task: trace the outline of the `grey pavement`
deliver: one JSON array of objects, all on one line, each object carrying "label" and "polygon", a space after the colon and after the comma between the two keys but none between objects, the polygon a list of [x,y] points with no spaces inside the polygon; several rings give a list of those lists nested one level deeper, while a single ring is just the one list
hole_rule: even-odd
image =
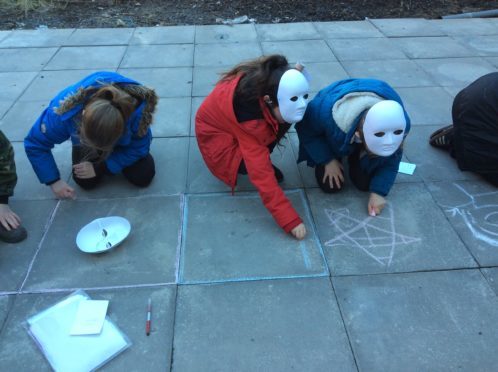
[{"label": "grey pavement", "polygon": [[[457,92],[479,76],[498,70],[498,19],[438,20],[412,19],[376,19],[364,21],[222,26],[191,26],[113,29],[16,30],[0,32],[0,128],[13,141],[19,179],[11,204],[30,232],[27,240],[17,245],[0,244],[0,371],[43,371],[51,368],[23,327],[25,320],[80,288],[93,298],[110,300],[108,315],[133,343],[131,347],[101,368],[106,371],[293,371],[385,371],[496,370],[498,355],[498,191],[473,174],[460,171],[449,155],[430,147],[427,140],[432,131],[451,122],[451,103]],[[297,162],[298,139],[294,129],[272,155],[272,161],[284,171],[283,189],[304,220],[309,234],[301,243],[282,232],[269,215],[247,177],[241,176],[235,195],[209,172],[201,158],[194,135],[194,114],[222,72],[243,60],[271,53],[284,53],[291,62],[304,61],[312,77],[311,89],[313,94],[337,79],[370,77],[386,80],[400,93],[414,124],[404,146],[404,160],[418,165],[413,176],[399,174],[382,215],[372,218],[366,214],[367,195],[347,184],[342,194],[325,195],[316,187],[313,170]],[[84,191],[76,186],[78,197],[75,201],[56,201],[48,188],[38,183],[21,144],[33,121],[60,89],[99,69],[114,70],[155,88],[161,98],[152,128],[154,139],[151,151],[156,160],[157,175],[148,189],[135,189],[119,176],[109,178],[96,190]],[[123,244],[106,254],[88,255],[78,250],[74,240],[79,229],[95,218],[112,215],[127,217],[133,232]],[[69,142],[55,147],[54,154],[63,178],[72,185]],[[152,333],[147,337],[144,332],[146,299],[153,298]]]}]

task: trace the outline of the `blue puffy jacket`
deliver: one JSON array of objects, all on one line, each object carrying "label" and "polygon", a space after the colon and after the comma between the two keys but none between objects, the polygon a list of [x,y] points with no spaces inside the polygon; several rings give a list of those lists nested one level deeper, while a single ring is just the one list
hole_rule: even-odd
[{"label": "blue puffy jacket", "polygon": [[61,177],[51,151],[55,144],[63,143],[70,138],[74,146],[80,143],[78,126],[81,119],[81,114],[90,93],[105,85],[114,84],[138,100],[139,104],[127,122],[125,132],[118,141],[112,152],[105,161],[107,169],[114,174],[144,157],[149,153],[152,135],[149,127],[152,121],[152,115],[157,102],[157,97],[153,90],[143,86],[136,82],[117,73],[104,71],[94,73],[61,91],[50,103],[37,120],[24,140],[25,151],[40,182],[48,184],[52,183]]},{"label": "blue puffy jacket", "polygon": [[[308,106],[303,120],[296,125],[296,129],[299,139],[299,151],[298,162],[306,160],[308,165],[313,167],[319,164],[325,164],[334,159],[339,159],[352,153],[355,145],[352,140],[361,117],[361,114],[357,116],[352,126],[346,133],[335,122],[332,112],[335,103],[347,94],[357,92],[371,92],[387,100],[393,100],[403,105],[400,97],[387,83],[373,79],[347,79],[336,82],[321,90],[313,99]],[[360,165],[363,170],[371,176],[370,191],[383,196],[387,195],[393,184],[397,174],[402,155],[402,146],[395,153],[388,157],[368,156],[361,158]],[[405,110],[406,125],[405,136],[410,131],[410,120]]]}]

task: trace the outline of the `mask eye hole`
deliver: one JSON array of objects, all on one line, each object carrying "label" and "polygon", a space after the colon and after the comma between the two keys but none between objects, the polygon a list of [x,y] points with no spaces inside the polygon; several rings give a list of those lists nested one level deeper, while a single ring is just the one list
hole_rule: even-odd
[{"label": "mask eye hole", "polygon": [[309,96],[309,94],[305,94],[304,96],[304,100],[305,98],[307,100]]},{"label": "mask eye hole", "polygon": [[294,96],[290,98],[291,101],[296,102],[298,99],[298,97],[296,96]]},{"label": "mask eye hole", "polygon": [[401,135],[404,131],[400,129],[399,130],[395,130],[394,133],[396,135]]},{"label": "mask eye hole", "polygon": [[385,134],[385,132],[377,132],[373,134],[377,137],[383,137]]}]

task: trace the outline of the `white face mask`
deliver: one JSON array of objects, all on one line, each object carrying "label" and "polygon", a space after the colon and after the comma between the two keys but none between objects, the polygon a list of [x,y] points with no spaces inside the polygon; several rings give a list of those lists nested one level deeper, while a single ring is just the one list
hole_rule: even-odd
[{"label": "white face mask", "polygon": [[277,93],[278,104],[281,116],[286,122],[292,124],[301,121],[303,117],[308,104],[309,92],[309,83],[302,73],[295,69],[290,69],[283,74],[280,80]]},{"label": "white face mask", "polygon": [[404,115],[404,111],[401,105],[395,101],[389,100],[384,100],[372,106],[367,113],[363,125],[363,134],[367,148],[376,155],[385,157],[393,154],[399,147],[403,140],[406,127],[406,120]]}]

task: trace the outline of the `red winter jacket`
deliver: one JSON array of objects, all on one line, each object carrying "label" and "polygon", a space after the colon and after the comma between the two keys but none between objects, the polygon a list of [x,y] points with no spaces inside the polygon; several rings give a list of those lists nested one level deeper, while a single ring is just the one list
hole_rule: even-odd
[{"label": "red winter jacket", "polygon": [[207,166],[214,175],[234,189],[237,182],[237,174],[242,159],[244,160],[250,180],[258,190],[264,204],[276,221],[288,233],[302,222],[299,216],[279,186],[273,171],[268,145],[275,141],[278,128],[278,123],[262,100],[260,104],[263,113],[264,119],[246,121],[241,124],[237,122],[233,107],[233,99],[234,93],[241,76],[227,81],[219,82],[202,104],[196,114],[196,135],[199,148]]}]

